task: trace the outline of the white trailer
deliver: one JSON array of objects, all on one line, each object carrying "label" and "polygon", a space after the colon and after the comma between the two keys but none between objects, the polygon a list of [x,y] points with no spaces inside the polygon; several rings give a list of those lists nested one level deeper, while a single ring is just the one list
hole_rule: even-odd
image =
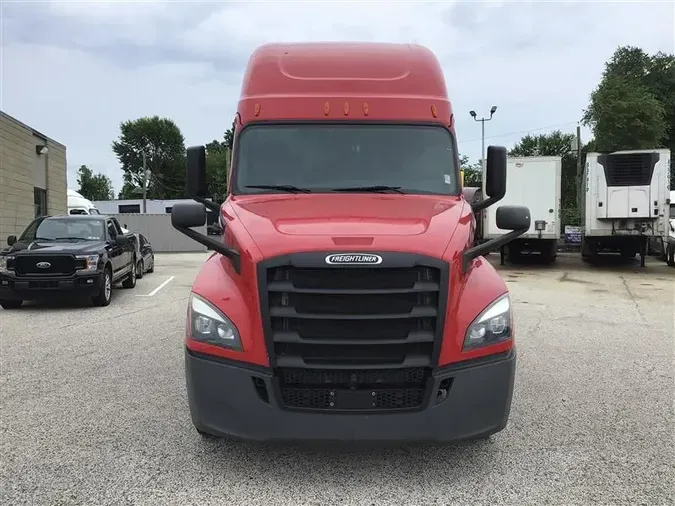
[{"label": "white trailer", "polygon": [[[527,232],[507,244],[502,252],[502,258],[516,260],[524,253],[533,253],[538,252],[545,263],[552,263],[557,255],[557,244],[561,235],[560,213],[561,193],[562,159],[556,156],[535,156],[531,157],[510,157],[507,163],[507,186],[504,198],[500,201],[500,205],[512,205],[527,206],[531,214],[531,226]],[[483,238],[487,240],[500,236],[508,232],[497,228],[496,223],[497,205],[483,210]]]},{"label": "white trailer", "polygon": [[640,252],[641,266],[645,265],[648,241],[655,238],[666,238],[668,234],[670,162],[670,151],[665,149],[620,151],[607,153],[588,153],[584,170],[584,188],[581,194],[580,207],[583,211],[582,220],[582,258],[590,259],[604,252],[618,252],[625,258],[633,258]]}]

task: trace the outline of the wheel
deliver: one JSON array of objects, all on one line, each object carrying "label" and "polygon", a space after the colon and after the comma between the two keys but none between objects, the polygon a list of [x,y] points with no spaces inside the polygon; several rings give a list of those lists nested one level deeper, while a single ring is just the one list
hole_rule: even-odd
[{"label": "wheel", "polygon": [[666,252],[667,260],[667,264],[668,266],[675,267],[675,242],[669,242]]},{"label": "wheel", "polygon": [[144,273],[144,263],[142,259],[141,259],[137,262],[136,267],[136,277],[137,279],[141,279],[143,277]]},{"label": "wheel", "polygon": [[147,273],[153,273],[154,271],[154,253],[151,257],[151,260],[149,268],[147,269]]},{"label": "wheel", "polygon": [[205,432],[200,429],[196,427],[195,428],[196,430],[203,439],[211,440],[218,439],[219,439],[219,437],[215,435]]},{"label": "wheel", "polygon": [[23,302],[22,300],[0,300],[0,305],[3,309],[7,310],[20,308]]},{"label": "wheel", "polygon": [[554,244],[549,244],[544,247],[541,252],[541,258],[543,263],[548,265],[552,264],[555,260],[557,256],[557,251],[555,242]]},{"label": "wheel", "polygon": [[93,304],[100,307],[108,306],[111,302],[112,290],[112,276],[110,268],[105,268],[99,291],[92,299]]},{"label": "wheel", "polygon": [[[123,282],[122,284],[123,288],[128,289],[133,289],[136,285],[137,274],[136,267],[135,263],[134,264],[135,266],[131,270],[129,274]],[[135,262],[135,258],[134,261]]]}]

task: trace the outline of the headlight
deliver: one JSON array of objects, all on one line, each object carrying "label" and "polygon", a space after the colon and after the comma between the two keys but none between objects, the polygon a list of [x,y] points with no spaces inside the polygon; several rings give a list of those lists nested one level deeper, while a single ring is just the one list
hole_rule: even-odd
[{"label": "headlight", "polygon": [[13,258],[14,257],[0,256],[0,272],[8,272],[8,260],[12,260]]},{"label": "headlight", "polygon": [[208,302],[195,294],[191,294],[189,304],[188,315],[191,337],[198,341],[230,349],[238,350],[242,350],[240,337],[237,329],[230,319]]},{"label": "headlight", "polygon": [[76,256],[76,259],[84,262],[85,267],[79,270],[90,271],[95,271],[97,268],[99,259],[99,255],[98,254],[94,255],[80,255]]},{"label": "headlight", "polygon": [[467,350],[499,343],[511,338],[511,308],[509,295],[504,295],[488,306],[472,323],[469,327],[466,334],[463,349]]}]

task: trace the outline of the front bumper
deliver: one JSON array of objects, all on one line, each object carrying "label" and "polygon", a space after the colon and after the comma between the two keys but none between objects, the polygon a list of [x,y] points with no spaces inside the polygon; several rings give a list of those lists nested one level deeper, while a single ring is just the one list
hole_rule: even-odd
[{"label": "front bumper", "polygon": [[433,375],[433,393],[437,392],[443,380],[453,379],[446,399],[438,402],[434,394],[425,408],[416,412],[364,414],[318,413],[290,411],[281,406],[274,392],[274,378],[270,370],[255,368],[196,355],[189,350],[185,352],[186,379],[189,405],[193,423],[198,429],[211,434],[251,440],[398,441],[428,441],[445,442],[486,436],[500,431],[506,426],[510,411],[515,374],[516,354],[515,349],[506,354],[438,369]]},{"label": "front bumper", "polygon": [[102,272],[97,272],[63,278],[51,277],[23,277],[0,275],[0,300],[31,300],[52,299],[66,295],[75,296],[94,296],[100,288],[102,280]]}]

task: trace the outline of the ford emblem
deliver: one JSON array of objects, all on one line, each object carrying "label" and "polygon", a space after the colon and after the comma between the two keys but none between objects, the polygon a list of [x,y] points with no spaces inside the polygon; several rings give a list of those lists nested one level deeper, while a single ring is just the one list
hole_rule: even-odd
[{"label": "ford emblem", "polygon": [[37,268],[44,269],[51,267],[51,263],[42,261],[44,262],[38,262],[36,265]]},{"label": "ford emblem", "polygon": [[375,254],[363,253],[341,253],[339,254],[331,254],[325,257],[325,262],[330,265],[376,265],[381,264],[383,260],[381,256]]}]

